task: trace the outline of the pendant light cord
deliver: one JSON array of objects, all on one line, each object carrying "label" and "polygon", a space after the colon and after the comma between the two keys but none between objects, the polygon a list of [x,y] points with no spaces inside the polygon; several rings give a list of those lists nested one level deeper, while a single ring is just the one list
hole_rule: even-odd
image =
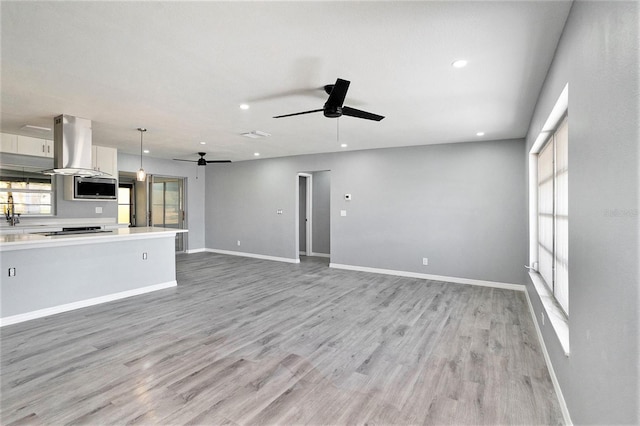
[{"label": "pendant light cord", "polygon": [[142,170],[143,166],[143,133],[147,131],[147,129],[145,128],[138,128],[137,130],[139,131],[141,136],[140,149],[140,167]]},{"label": "pendant light cord", "polygon": [[137,130],[139,131],[141,136],[140,147],[140,168],[137,173],[137,180],[141,182],[146,180],[146,174],[143,168],[143,133],[146,132],[146,128],[138,128]]},{"label": "pendant light cord", "polygon": [[141,170],[143,166],[143,132],[144,131],[140,130],[141,139],[140,148],[140,156]]}]

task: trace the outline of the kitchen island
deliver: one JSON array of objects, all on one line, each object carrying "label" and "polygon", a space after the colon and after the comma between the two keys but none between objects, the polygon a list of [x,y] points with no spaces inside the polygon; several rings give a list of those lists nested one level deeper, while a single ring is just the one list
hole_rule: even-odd
[{"label": "kitchen island", "polygon": [[175,234],[186,230],[150,227],[116,229],[108,232],[68,235],[13,234],[0,236],[0,261],[2,277],[0,291],[0,326],[6,325],[158,290],[176,286],[175,257]]}]

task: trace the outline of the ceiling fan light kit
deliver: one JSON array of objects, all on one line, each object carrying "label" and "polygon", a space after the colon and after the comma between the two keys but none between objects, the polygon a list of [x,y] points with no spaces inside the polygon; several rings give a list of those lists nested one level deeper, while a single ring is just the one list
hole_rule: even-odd
[{"label": "ceiling fan light kit", "polygon": [[319,112],[323,112],[324,116],[330,118],[337,118],[344,115],[368,120],[379,121],[386,117],[380,115],[360,110],[343,105],[351,81],[349,81],[338,78],[334,85],[324,85],[325,91],[330,95],[323,108],[295,113],[276,116],[273,118],[281,118]]}]

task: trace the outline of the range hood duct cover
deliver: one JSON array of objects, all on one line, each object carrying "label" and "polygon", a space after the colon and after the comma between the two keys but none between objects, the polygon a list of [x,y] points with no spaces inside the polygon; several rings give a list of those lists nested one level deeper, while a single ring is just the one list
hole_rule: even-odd
[{"label": "range hood duct cover", "polygon": [[92,169],[92,125],[91,120],[67,115],[61,115],[54,118],[54,168],[42,172],[51,175],[105,176],[109,176],[109,174]]}]

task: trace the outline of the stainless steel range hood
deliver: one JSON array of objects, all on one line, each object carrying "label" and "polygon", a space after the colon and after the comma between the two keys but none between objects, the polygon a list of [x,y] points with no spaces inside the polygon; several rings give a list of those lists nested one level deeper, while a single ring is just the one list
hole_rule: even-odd
[{"label": "stainless steel range hood", "polygon": [[43,171],[44,174],[57,175],[98,176],[110,176],[109,174],[92,169],[92,133],[91,120],[67,115],[61,115],[54,118],[54,168],[52,169]]}]

